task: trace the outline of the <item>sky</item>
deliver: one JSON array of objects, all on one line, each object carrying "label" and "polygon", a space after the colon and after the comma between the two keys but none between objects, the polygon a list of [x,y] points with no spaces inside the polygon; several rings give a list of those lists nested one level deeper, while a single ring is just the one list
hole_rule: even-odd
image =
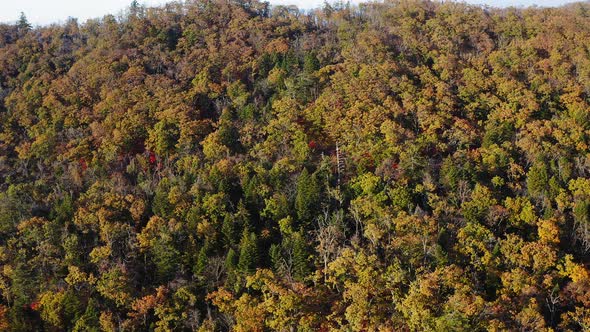
[{"label": "sky", "polygon": [[[16,21],[20,15],[20,12],[24,12],[30,22],[35,25],[46,25],[46,24],[63,22],[69,17],[77,17],[80,23],[85,22],[87,19],[101,17],[107,14],[117,14],[127,7],[131,2],[131,0],[0,0],[0,22],[7,23],[11,23]],[[467,3],[482,4],[499,7],[514,6],[528,6],[532,5],[545,6],[557,6],[565,3],[576,2],[573,0],[466,0]],[[324,0],[270,0],[270,4],[293,4],[304,9],[314,8],[323,4]],[[144,0],[139,2],[148,6],[161,5],[170,1],[164,0]],[[354,3],[360,0],[353,0]]]}]

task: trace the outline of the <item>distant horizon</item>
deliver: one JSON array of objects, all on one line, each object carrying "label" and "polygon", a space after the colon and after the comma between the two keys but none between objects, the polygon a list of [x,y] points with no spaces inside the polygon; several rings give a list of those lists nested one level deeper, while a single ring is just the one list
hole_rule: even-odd
[{"label": "distant horizon", "polygon": [[[123,12],[131,4],[132,0],[106,0],[98,1],[55,0],[50,2],[42,0],[22,0],[0,5],[0,23],[8,24],[17,22],[22,11],[32,25],[39,26],[62,23],[71,18],[76,18],[81,23],[91,19],[100,18],[109,14],[116,15]],[[457,2],[463,2],[475,5],[485,5],[495,7],[528,7],[532,6],[547,7],[556,7],[571,3],[584,1],[564,0],[503,0],[497,1],[475,0],[460,1],[450,0]],[[312,9],[320,6],[325,2],[321,0],[270,0],[270,5],[295,5],[301,9]],[[175,0],[144,0],[139,2],[146,6],[160,6]],[[365,1],[352,0],[351,3],[360,3]]]}]

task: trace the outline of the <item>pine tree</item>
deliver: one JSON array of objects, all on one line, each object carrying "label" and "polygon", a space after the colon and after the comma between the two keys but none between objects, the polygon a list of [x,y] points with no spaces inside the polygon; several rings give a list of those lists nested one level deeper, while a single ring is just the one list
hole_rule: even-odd
[{"label": "pine tree", "polygon": [[281,66],[284,71],[290,74],[291,73],[296,69],[299,67],[299,62],[296,55],[295,54],[292,50],[289,50],[284,56],[282,60]]},{"label": "pine tree", "polygon": [[241,286],[239,283],[239,271],[236,270],[238,261],[238,256],[234,250],[230,248],[226,256],[225,262],[225,266],[227,273],[227,277],[225,281],[225,286],[229,289],[239,288]]},{"label": "pine tree", "polygon": [[218,125],[218,132],[221,143],[227,147],[234,151],[239,148],[239,133],[235,127],[232,112],[228,109],[223,109]]},{"label": "pine tree", "polygon": [[271,262],[275,272],[282,272],[282,262],[281,257],[282,259],[281,245],[277,244],[272,244],[270,247],[269,251],[269,255],[271,259]]},{"label": "pine tree", "polygon": [[72,330],[74,332],[96,332],[100,331],[99,316],[99,312],[97,306],[96,300],[91,298],[88,302],[86,309],[84,313],[76,322]]},{"label": "pine tree", "polygon": [[236,268],[238,260],[238,258],[236,252],[232,249],[230,248],[227,254],[225,262],[225,268],[226,266],[227,270],[232,271]]},{"label": "pine tree", "polygon": [[320,68],[320,64],[319,61],[316,56],[313,52],[305,55],[304,59],[303,70],[306,73],[311,73],[316,71]]},{"label": "pine tree", "polygon": [[255,233],[247,233],[247,231],[244,231],[240,245],[240,254],[238,264],[238,269],[245,273],[251,273],[255,270],[258,259],[257,237],[256,237]]},{"label": "pine tree", "polygon": [[199,252],[197,259],[196,265],[194,270],[195,274],[199,275],[202,274],[206,267],[208,262],[207,256],[207,252],[205,247],[202,247]]},{"label": "pine tree", "polygon": [[167,280],[171,278],[176,271],[177,266],[178,262],[179,253],[173,246],[170,239],[160,239],[154,243],[151,251],[153,256],[153,260],[156,267],[156,274],[159,280]]},{"label": "pine tree", "polygon": [[165,217],[169,216],[172,212],[172,206],[168,198],[170,187],[170,182],[168,178],[164,178],[158,185],[156,189],[152,204],[152,210],[154,214],[160,216]]},{"label": "pine tree", "polygon": [[540,197],[544,196],[547,192],[547,186],[549,181],[549,177],[546,165],[541,162],[536,162],[530,169],[527,175],[527,180],[526,182],[529,194],[534,197]]},{"label": "pine tree", "polygon": [[142,14],[142,7],[137,0],[133,0],[130,6],[130,16],[133,17],[137,17]]},{"label": "pine tree", "polygon": [[309,263],[309,259],[308,246],[304,238],[300,232],[292,234],[292,239],[293,261],[294,277],[296,280],[303,281],[311,272]]},{"label": "pine tree", "polygon": [[24,12],[21,12],[20,15],[17,25],[18,29],[25,32],[30,30],[32,26],[31,25],[28,21]]},{"label": "pine tree", "polygon": [[239,234],[237,231],[237,226],[235,222],[230,214],[226,214],[223,221],[222,228],[221,230],[224,236],[226,245],[228,247],[237,242],[237,235]]},{"label": "pine tree", "polygon": [[299,176],[297,184],[297,194],[295,204],[298,219],[301,225],[306,225],[312,221],[319,205],[320,191],[317,180],[314,174],[310,175],[306,169],[304,169]]}]

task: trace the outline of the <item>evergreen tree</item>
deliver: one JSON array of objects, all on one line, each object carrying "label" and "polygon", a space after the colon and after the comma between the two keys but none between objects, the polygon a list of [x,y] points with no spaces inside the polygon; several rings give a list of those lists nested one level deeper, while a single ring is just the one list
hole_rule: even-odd
[{"label": "evergreen tree", "polygon": [[224,218],[221,231],[225,238],[225,242],[227,247],[229,247],[233,244],[237,243],[238,239],[238,235],[239,235],[236,222],[235,222],[233,217],[229,214],[226,214]]},{"label": "evergreen tree", "polygon": [[255,271],[258,260],[258,249],[257,238],[254,232],[249,233],[245,230],[243,234],[242,238],[240,242],[240,252],[238,264],[238,269],[245,273],[251,273]]},{"label": "evergreen tree", "polygon": [[177,271],[180,253],[173,246],[169,237],[171,235],[166,234],[164,237],[154,241],[153,247],[151,251],[156,268],[156,275],[160,281],[165,281],[171,279]]},{"label": "evergreen tree", "polygon": [[208,258],[206,248],[202,247],[199,251],[194,271],[195,274],[200,275],[202,274],[207,266],[208,262]]},{"label": "evergreen tree", "polygon": [[76,322],[72,330],[74,332],[100,332],[99,311],[97,307],[97,302],[94,298],[90,298],[87,305],[84,313]]},{"label": "evergreen tree", "polygon": [[311,73],[316,71],[320,68],[320,64],[314,52],[310,52],[310,53],[305,54],[304,60],[303,71],[306,73]]},{"label": "evergreen tree", "polygon": [[537,162],[532,166],[527,174],[527,179],[526,184],[530,195],[534,197],[543,197],[547,192],[547,188],[549,181],[549,177],[545,163],[541,162]]},{"label": "evergreen tree", "polygon": [[300,225],[309,225],[318,212],[320,195],[320,188],[314,173],[310,175],[306,169],[304,169],[299,176],[297,183],[297,192],[295,204],[297,215]]},{"label": "evergreen tree", "polygon": [[31,25],[28,21],[28,20],[24,12],[21,12],[17,24],[19,31],[25,32],[30,30],[32,26]]},{"label": "evergreen tree", "polygon": [[226,257],[225,264],[225,265],[228,270],[228,271],[232,271],[237,267],[238,259],[237,255],[234,250],[230,248]]},{"label": "evergreen tree", "polygon": [[293,257],[294,279],[301,281],[311,273],[311,268],[309,262],[309,258],[308,245],[300,232],[296,232],[298,233],[293,233],[291,243],[292,243]]},{"label": "evergreen tree", "polygon": [[239,283],[239,271],[237,270],[237,266],[239,257],[233,249],[229,249],[229,250],[226,256],[225,262],[225,266],[227,273],[227,277],[225,282],[225,286],[229,289],[238,289],[242,286]]},{"label": "evergreen tree", "polygon": [[170,187],[170,182],[168,178],[165,178],[159,183],[155,191],[155,194],[153,198],[152,207],[153,214],[163,217],[168,217],[172,212],[172,206],[168,198]]},{"label": "evergreen tree", "polygon": [[232,151],[237,151],[239,148],[239,134],[234,125],[233,116],[232,112],[228,109],[224,109],[220,117],[219,123],[219,127],[218,132],[221,143],[227,147]]},{"label": "evergreen tree", "polygon": [[133,0],[130,5],[129,10],[131,18],[132,17],[140,17],[143,13],[143,8],[137,0]]},{"label": "evergreen tree", "polygon": [[281,245],[277,244],[272,244],[269,249],[269,255],[273,267],[276,272],[282,272],[283,265],[282,262],[282,254]]}]

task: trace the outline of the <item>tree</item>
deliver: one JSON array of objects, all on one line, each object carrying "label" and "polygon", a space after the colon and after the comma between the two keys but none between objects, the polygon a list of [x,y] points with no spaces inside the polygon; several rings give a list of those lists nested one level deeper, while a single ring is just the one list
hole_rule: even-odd
[{"label": "tree", "polygon": [[293,256],[294,276],[297,281],[302,281],[310,274],[311,270],[309,259],[310,255],[308,249],[308,245],[305,240],[301,233],[297,232],[292,235]]},{"label": "tree", "polygon": [[420,276],[411,285],[408,294],[398,306],[399,309],[408,320],[408,324],[411,328],[425,330],[467,330],[481,328],[487,323],[476,318],[482,311],[484,302],[482,298],[472,293],[470,284],[459,267],[451,265]]},{"label": "tree", "polygon": [[162,156],[167,156],[171,154],[175,151],[177,143],[180,137],[180,131],[177,124],[168,118],[157,123],[154,127],[152,131],[150,131],[150,136],[148,142],[156,154]]},{"label": "tree", "polygon": [[81,315],[81,305],[78,298],[71,292],[66,292],[62,291],[56,292],[49,291],[44,293],[40,296],[39,303],[42,319],[49,324],[49,325],[59,329],[70,329],[74,323],[78,320]]},{"label": "tree", "polygon": [[312,73],[320,69],[320,64],[318,59],[317,58],[316,54],[312,53],[308,53],[304,55],[303,67],[303,71],[306,73]]},{"label": "tree", "polygon": [[79,332],[85,331],[92,332],[96,332],[100,331],[99,318],[99,312],[97,306],[96,300],[92,298],[88,301],[85,311],[76,322],[72,330],[72,331]]},{"label": "tree", "polygon": [[229,215],[231,214],[226,214],[223,221],[222,228],[222,232],[225,238],[226,244],[229,247],[233,244],[237,243],[239,234],[238,226],[236,222],[232,216]]},{"label": "tree", "polygon": [[133,0],[130,5],[129,9],[129,13],[131,17],[139,17],[143,15],[143,6],[141,6],[137,0]]},{"label": "tree", "polygon": [[488,213],[491,207],[497,203],[497,202],[493,197],[490,190],[486,187],[482,186],[478,184],[474,189],[471,196],[471,200],[462,204],[462,208],[466,221],[473,223],[484,223],[488,217]]},{"label": "tree", "polygon": [[547,185],[549,182],[549,176],[547,172],[547,169],[544,163],[538,162],[533,165],[529,170],[527,174],[527,188],[531,196],[536,197],[544,197],[547,192]]},{"label": "tree", "polygon": [[254,272],[257,265],[258,259],[258,241],[255,233],[244,230],[240,244],[240,251],[238,263],[237,268],[244,273],[248,274]]},{"label": "tree", "polygon": [[32,27],[30,23],[28,21],[24,12],[21,12],[19,18],[18,23],[17,21],[17,26],[20,31],[25,32],[29,31]]},{"label": "tree", "polygon": [[314,174],[310,174],[305,168],[300,174],[297,181],[297,195],[295,199],[295,204],[299,225],[307,225],[312,221],[319,206],[320,194],[320,190],[318,182]]},{"label": "tree", "polygon": [[131,302],[130,281],[123,266],[115,266],[102,274],[96,285],[96,289],[101,295],[110,300],[118,307],[125,307]]}]

